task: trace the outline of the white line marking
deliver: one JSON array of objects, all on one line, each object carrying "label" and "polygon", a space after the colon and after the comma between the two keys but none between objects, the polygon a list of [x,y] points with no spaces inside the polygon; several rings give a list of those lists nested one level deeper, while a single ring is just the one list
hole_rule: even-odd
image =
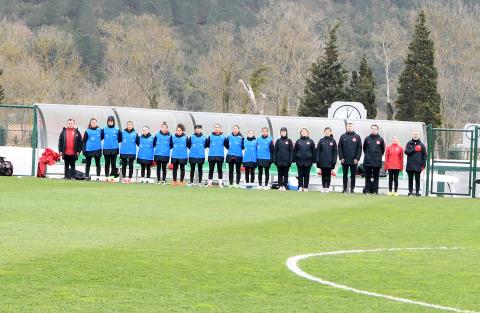
[{"label": "white line marking", "polygon": [[381,249],[359,250],[347,250],[318,253],[307,254],[294,256],[289,258],[286,263],[287,267],[293,272],[299,276],[318,283],[332,287],[368,296],[382,298],[403,303],[412,304],[445,311],[464,313],[480,313],[480,312],[444,306],[418,301],[372,292],[361,290],[344,285],[339,284],[316,277],[305,272],[300,269],[297,264],[300,261],[309,258],[330,255],[377,252],[394,251],[404,251],[427,250],[459,250],[464,248],[454,247],[438,247],[436,248],[397,248]]}]

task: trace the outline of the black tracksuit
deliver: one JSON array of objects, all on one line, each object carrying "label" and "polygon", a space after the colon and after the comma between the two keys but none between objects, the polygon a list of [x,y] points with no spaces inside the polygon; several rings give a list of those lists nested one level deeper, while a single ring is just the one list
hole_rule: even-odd
[{"label": "black tracksuit", "polygon": [[322,177],[322,184],[323,188],[329,188],[331,181],[331,171],[335,168],[338,156],[337,144],[335,140],[331,134],[330,136],[326,137],[326,136],[319,140],[316,151],[316,159],[317,167],[321,169]]},{"label": "black tracksuit", "polygon": [[296,163],[298,172],[298,181],[299,179],[298,187],[307,189],[309,184],[310,172],[312,165],[315,161],[315,145],[314,141],[307,136],[302,137],[296,141],[294,148],[294,162]]},{"label": "black tracksuit", "polygon": [[415,140],[411,139],[406,145],[404,152],[407,156],[406,171],[408,175],[409,185],[409,194],[413,193],[413,181],[415,177],[415,186],[416,194],[419,195],[420,189],[420,177],[421,171],[425,168],[427,156],[426,148],[424,144],[419,140],[421,139]]},{"label": "black tracksuit", "polygon": [[289,169],[293,161],[293,152],[294,148],[293,143],[288,137],[288,135],[276,140],[273,151],[272,159],[277,168],[278,172],[278,183],[279,187],[287,187],[288,183],[288,175]]},{"label": "black tracksuit", "polygon": [[[126,175],[126,170],[128,164],[129,172],[128,178],[132,179],[134,166],[134,161],[136,158],[136,154],[120,154],[120,158],[122,167],[121,171],[122,173],[122,177],[124,178],[128,177]],[[118,138],[119,143],[123,142],[123,138],[122,131],[119,131]],[[126,127],[124,130],[129,133],[135,132],[135,129],[129,130]],[[135,142],[136,141],[137,142],[139,140],[139,136],[137,134]]]},{"label": "black tracksuit", "polygon": [[67,128],[64,127],[59,137],[58,150],[61,153],[64,160],[64,174],[65,178],[74,178],[75,174],[75,163],[78,158],[77,154],[79,154],[82,150],[82,136],[78,128],[75,128],[74,149],[74,155],[65,155],[66,141],[66,136]]},{"label": "black tracksuit", "polygon": [[[88,138],[88,134],[86,130],[83,137],[83,145],[85,149],[83,149],[86,161],[85,172],[86,177],[90,177],[90,173],[91,161],[93,157],[95,161],[96,171],[96,176],[100,176],[101,171],[101,167],[100,162],[101,161],[102,149],[91,151],[86,151],[86,142],[87,144]],[[105,139],[104,138],[104,133],[102,128],[101,133],[101,140]],[[91,128],[91,129],[95,130],[99,127]]]},{"label": "black tracksuit", "polygon": [[[351,191],[353,192],[355,185],[355,178],[357,167],[358,161],[360,160],[362,151],[362,145],[360,136],[354,132],[345,132],[340,138],[338,144],[338,151],[339,159],[345,161],[342,163],[343,175],[343,190],[346,191],[347,190],[348,176],[348,172],[350,169],[351,181]],[[356,160],[357,164],[353,161]]]},{"label": "black tracksuit", "polygon": [[[364,192],[378,194],[379,176],[380,169],[382,165],[382,157],[385,151],[385,143],[383,138],[379,135],[371,134],[365,138],[363,144],[364,160],[363,165],[365,172],[365,187]],[[372,175],[373,177],[373,185],[372,182]]]}]

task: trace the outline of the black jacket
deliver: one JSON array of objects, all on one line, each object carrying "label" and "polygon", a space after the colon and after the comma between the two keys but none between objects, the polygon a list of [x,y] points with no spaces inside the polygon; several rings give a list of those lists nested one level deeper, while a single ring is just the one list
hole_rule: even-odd
[{"label": "black jacket", "polygon": [[[426,164],[427,154],[425,145],[419,140],[421,139],[415,140],[411,139],[406,145],[404,152],[407,156],[407,160],[406,171],[412,171],[421,172],[423,168],[424,168]],[[420,146],[420,151],[416,151],[416,146]]]},{"label": "black jacket", "polygon": [[385,151],[385,144],[384,140],[379,134],[375,135],[371,134],[365,138],[363,144],[364,159],[363,166],[366,167],[382,167],[382,157]]},{"label": "black jacket", "polygon": [[[75,153],[80,153],[82,150],[83,143],[82,142],[82,136],[78,128],[75,128],[75,136],[74,149]],[[58,150],[59,152],[63,153],[65,152],[66,144],[66,134],[67,128],[64,127],[59,137]]]},{"label": "black jacket", "polygon": [[342,134],[339,140],[338,145],[338,154],[340,160],[344,159],[345,160],[344,164],[350,165],[354,165],[354,158],[358,161],[360,160],[362,151],[362,144],[360,136],[354,132],[347,132]]},{"label": "black jacket", "polygon": [[273,161],[276,165],[277,166],[290,166],[293,161],[293,149],[294,151],[293,142],[287,137],[280,137],[282,138],[277,139],[274,146],[272,157]]},{"label": "black jacket", "polygon": [[328,137],[324,137],[319,140],[316,151],[316,159],[317,167],[322,168],[329,168],[334,169],[336,164],[338,155],[337,144],[332,134]]},{"label": "black jacket", "polygon": [[297,140],[294,147],[294,162],[299,166],[311,166],[315,161],[315,144],[313,140],[308,137],[303,137],[303,136]]}]

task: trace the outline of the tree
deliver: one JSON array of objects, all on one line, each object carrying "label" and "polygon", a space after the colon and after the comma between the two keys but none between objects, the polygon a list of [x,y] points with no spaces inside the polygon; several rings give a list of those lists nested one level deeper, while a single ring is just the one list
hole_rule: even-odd
[{"label": "tree", "polygon": [[301,103],[298,112],[302,116],[327,116],[329,106],[334,102],[338,100],[345,100],[346,95],[344,88],[347,78],[346,72],[343,68],[343,62],[339,60],[337,44],[337,37],[336,32],[340,24],[337,24],[330,28],[327,38],[326,45],[324,49],[324,54],[315,62],[311,66],[309,75],[306,80],[306,85]]},{"label": "tree", "polygon": [[438,73],[434,63],[434,45],[433,41],[430,37],[430,32],[426,25],[426,17],[423,9],[417,18],[412,41],[409,46],[409,51],[405,63],[405,67],[401,74],[399,83],[397,105],[398,111],[396,115],[396,119],[401,120],[410,120],[419,121],[436,126],[440,126],[442,122],[440,111],[440,96],[437,90],[437,81]]},{"label": "tree", "polygon": [[351,101],[358,102],[362,103],[365,107],[367,111],[367,118],[374,119],[377,114],[377,107],[375,101],[375,83],[372,72],[371,68],[369,67],[367,59],[364,53],[360,66],[359,71],[352,72],[352,77],[350,85],[347,91],[348,96]]},{"label": "tree", "polygon": [[[5,98],[5,94],[4,89],[2,85],[0,85],[0,103],[2,103]],[[0,79],[3,74],[3,71],[4,70],[0,69]]]}]

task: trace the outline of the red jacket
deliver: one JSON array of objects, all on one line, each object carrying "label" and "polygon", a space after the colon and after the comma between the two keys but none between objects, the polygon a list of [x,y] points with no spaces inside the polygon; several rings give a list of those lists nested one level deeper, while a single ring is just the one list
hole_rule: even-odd
[{"label": "red jacket", "polygon": [[393,144],[389,146],[388,146],[385,153],[385,158],[384,169],[386,170],[393,169],[391,170],[396,169],[402,171],[403,169],[404,160],[403,147],[397,144]]}]

